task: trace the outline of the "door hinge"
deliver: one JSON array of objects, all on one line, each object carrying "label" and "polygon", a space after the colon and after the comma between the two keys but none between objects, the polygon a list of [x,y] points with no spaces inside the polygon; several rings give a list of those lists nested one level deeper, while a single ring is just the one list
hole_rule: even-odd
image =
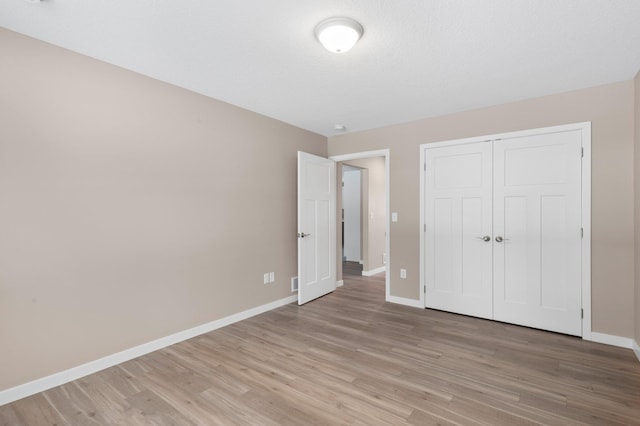
[{"label": "door hinge", "polygon": [[424,224],[423,231],[424,232],[426,232],[426,224]]},{"label": "door hinge", "polygon": [[581,157],[584,157],[584,149],[582,146],[581,151]]},{"label": "door hinge", "polygon": [[581,238],[584,238],[584,228],[581,228]]},{"label": "door hinge", "polygon": [[423,288],[424,290],[425,295],[427,291],[426,290],[426,286],[425,284]]},{"label": "door hinge", "polygon": [[581,309],[581,317],[583,320],[584,316],[584,309]]},{"label": "door hinge", "polygon": [[426,161],[423,166],[425,173],[427,169],[426,168]]}]

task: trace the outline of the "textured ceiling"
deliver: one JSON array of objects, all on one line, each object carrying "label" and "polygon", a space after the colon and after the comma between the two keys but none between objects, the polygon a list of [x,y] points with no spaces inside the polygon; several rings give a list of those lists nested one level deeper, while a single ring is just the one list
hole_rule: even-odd
[{"label": "textured ceiling", "polygon": [[[334,124],[344,124],[350,132],[417,119],[629,79],[640,69],[640,1],[636,0],[238,0],[45,0],[37,4],[22,0],[0,0],[0,26],[198,92],[324,135],[333,135]],[[351,16],[365,27],[364,37],[349,53],[338,55],[325,51],[315,39],[312,31],[317,23],[330,16]]]}]

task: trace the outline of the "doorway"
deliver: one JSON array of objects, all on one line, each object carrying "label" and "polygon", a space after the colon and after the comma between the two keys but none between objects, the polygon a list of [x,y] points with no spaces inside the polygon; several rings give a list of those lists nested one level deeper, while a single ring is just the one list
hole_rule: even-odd
[{"label": "doorway", "polygon": [[363,189],[366,177],[364,173],[367,169],[353,166],[346,163],[342,163],[342,192],[341,196],[342,208],[341,220],[342,224],[342,267],[343,275],[362,275],[363,267],[363,233],[367,232],[362,219],[364,199],[363,198]]},{"label": "doorway", "polygon": [[[343,272],[343,262],[345,258],[343,252],[343,217],[348,221],[347,212],[343,215],[342,197],[343,189],[342,185],[343,169],[348,173],[353,173],[359,175],[360,185],[360,245],[360,257],[362,270],[361,275],[370,276],[386,272],[391,258],[390,254],[389,211],[389,149],[374,151],[370,151],[329,157],[337,163],[337,200],[339,205],[337,209],[337,279],[338,285],[343,285],[343,274],[354,271],[346,271],[347,266],[353,266],[353,254],[346,253],[346,257],[349,262]],[[385,300],[389,301],[390,293],[390,274],[385,273]],[[351,246],[347,243],[345,250]]]}]

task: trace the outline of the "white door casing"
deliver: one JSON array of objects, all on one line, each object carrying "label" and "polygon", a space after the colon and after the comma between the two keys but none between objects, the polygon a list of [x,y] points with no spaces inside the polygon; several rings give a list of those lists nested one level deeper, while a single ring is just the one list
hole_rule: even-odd
[{"label": "white door casing", "polygon": [[581,335],[581,162],[581,131],[568,131],[494,141],[494,319],[573,335]]},{"label": "white door casing", "polygon": [[298,294],[298,303],[301,305],[335,290],[336,286],[336,180],[335,161],[298,151],[298,277],[299,281]]},{"label": "white door casing", "polygon": [[424,211],[425,231],[430,237],[426,239],[425,262],[426,307],[438,309],[485,318],[492,318],[492,164],[491,142],[473,143],[427,150],[425,156],[426,165],[425,184],[426,195]]},{"label": "white door casing", "polygon": [[[448,260],[445,255],[439,255],[445,262],[437,262],[430,253],[437,242],[432,226],[438,219],[431,204],[436,197],[444,198],[430,181],[430,168],[437,167],[429,157],[436,157],[439,150],[446,155],[456,152],[450,149],[456,147],[474,151],[470,146],[488,143],[492,145],[493,154],[490,161],[493,169],[492,184],[492,283],[491,318],[502,321],[580,336],[591,340],[591,277],[590,273],[591,125],[587,122],[422,145],[421,157],[425,162],[425,170],[421,172],[421,223],[421,276],[425,285],[425,306],[478,316],[477,312],[467,308],[464,313],[459,307],[465,304],[450,303],[450,307],[438,305],[438,295],[434,297],[432,289],[439,284],[433,283],[434,271],[459,260]],[[469,165],[462,167],[462,162],[454,167],[465,169],[464,176],[474,169]],[[461,244],[459,235],[450,234],[459,240],[451,244]],[[456,232],[463,234],[460,222]],[[454,175],[452,182],[463,178]]]}]

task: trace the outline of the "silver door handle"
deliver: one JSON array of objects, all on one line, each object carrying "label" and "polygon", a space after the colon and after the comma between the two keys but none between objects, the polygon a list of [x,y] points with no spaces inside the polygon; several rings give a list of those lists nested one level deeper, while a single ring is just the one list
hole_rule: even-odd
[{"label": "silver door handle", "polygon": [[500,242],[499,243],[504,241],[508,241],[508,239],[506,238],[500,237],[502,236],[498,236],[495,238],[496,242]]},{"label": "silver door handle", "polygon": [[482,237],[477,237],[475,238],[485,241],[483,242],[488,242],[492,239],[491,238],[490,236],[484,236]]},{"label": "silver door handle", "polygon": [[309,236],[312,234],[301,233],[299,233],[297,234],[298,238],[304,238]]}]

